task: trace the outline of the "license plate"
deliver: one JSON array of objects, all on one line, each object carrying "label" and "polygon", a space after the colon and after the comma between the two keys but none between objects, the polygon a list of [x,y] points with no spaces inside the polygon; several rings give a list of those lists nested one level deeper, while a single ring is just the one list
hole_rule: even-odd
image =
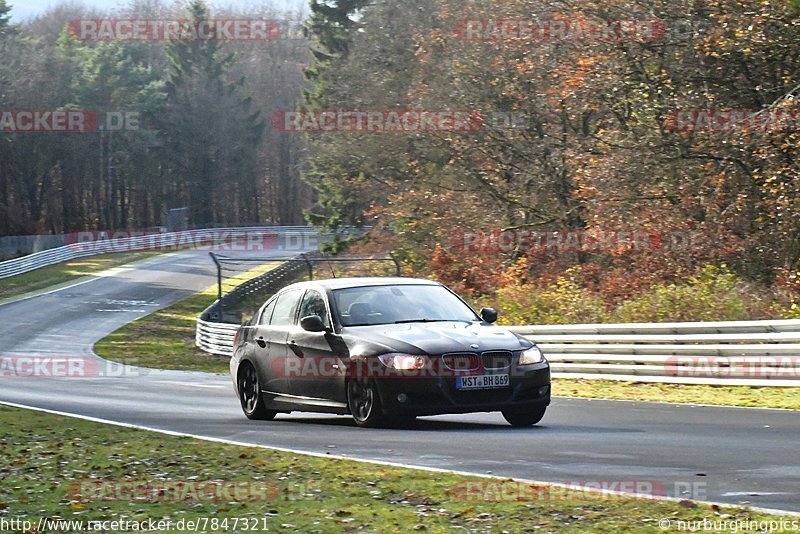
[{"label": "license plate", "polygon": [[509,387],[510,383],[509,374],[496,374],[492,375],[470,376],[457,377],[456,389],[463,390],[490,389]]}]

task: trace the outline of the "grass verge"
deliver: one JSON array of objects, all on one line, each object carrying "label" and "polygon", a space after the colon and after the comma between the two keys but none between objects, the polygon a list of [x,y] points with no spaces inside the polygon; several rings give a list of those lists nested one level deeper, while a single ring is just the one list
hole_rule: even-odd
[{"label": "grass verge", "polygon": [[0,300],[18,296],[72,281],[85,276],[96,274],[105,270],[150,257],[158,253],[152,252],[131,252],[129,253],[119,253],[86,257],[46,267],[16,276],[0,279]]},{"label": "grass verge", "polygon": [[[225,373],[229,372],[229,358],[209,354],[202,351],[195,346],[196,321],[201,312],[216,300],[218,286],[212,286],[205,291],[191,296],[134,322],[124,326],[97,343],[94,348],[95,353],[104,359],[137,366],[162,369]],[[274,263],[264,266],[260,266],[227,281],[232,284],[237,284],[275,267]]]},{"label": "grass verge", "polygon": [[800,410],[800,388],[731,386],[687,385],[623,382],[599,380],[553,379],[553,391],[554,395],[601,399],[613,399],[686,403],[750,407],[780,408]]},{"label": "grass verge", "polygon": [[221,373],[228,372],[228,358],[212,355],[202,351],[195,346],[195,328],[198,315],[216,299],[216,287],[189,297],[177,303],[122,327],[99,342],[94,347],[95,353],[105,359],[126,364],[159,369],[186,370]]},{"label": "grass verge", "polygon": [[[499,482],[472,477],[379,466],[342,460],[310,457],[262,449],[238,447],[169,436],[0,406],[1,452],[0,519],[19,518],[37,523],[40,517],[87,521],[142,520],[200,521],[198,532],[222,531],[242,532],[245,519],[251,531],[306,532],[405,532],[409,531],[450,532],[457,529],[472,532],[617,532],[621,531],[662,532],[658,520],[770,520],[770,516],[741,509],[723,509],[687,502],[664,502],[562,490],[519,501],[491,499],[492,493],[474,492],[474,488],[496,488]],[[202,528],[203,518],[228,519],[227,527]],[[220,488],[241,487],[238,498],[221,491],[208,491],[210,480]]]}]

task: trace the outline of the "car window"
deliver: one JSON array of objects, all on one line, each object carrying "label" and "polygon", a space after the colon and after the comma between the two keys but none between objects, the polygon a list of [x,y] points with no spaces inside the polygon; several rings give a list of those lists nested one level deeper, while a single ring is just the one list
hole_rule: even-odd
[{"label": "car window", "polygon": [[263,310],[260,318],[259,325],[269,325],[270,321],[277,299],[274,299],[266,305]]},{"label": "car window", "polygon": [[436,285],[398,285],[394,286],[373,286],[349,288],[334,291],[334,305],[344,326],[359,326],[383,324],[390,324],[398,322],[461,321],[471,322],[479,319],[471,309],[446,288]]},{"label": "car window", "polygon": [[329,326],[328,315],[324,298],[320,293],[314,290],[308,290],[303,298],[300,307],[300,311],[298,315],[298,321],[304,317],[316,315],[320,316],[325,324]]},{"label": "car window", "polygon": [[270,325],[277,326],[289,325],[293,324],[297,308],[300,298],[303,294],[302,290],[293,290],[282,294],[278,297],[270,323]]}]

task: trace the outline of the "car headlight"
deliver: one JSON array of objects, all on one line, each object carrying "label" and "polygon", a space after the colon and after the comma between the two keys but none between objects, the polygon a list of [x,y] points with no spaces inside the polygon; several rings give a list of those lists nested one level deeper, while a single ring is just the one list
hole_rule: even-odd
[{"label": "car headlight", "polygon": [[519,365],[528,365],[540,363],[544,360],[544,356],[538,347],[535,346],[522,352],[520,356]]},{"label": "car headlight", "polygon": [[401,354],[387,354],[379,356],[380,361],[389,368],[403,371],[424,369],[428,362],[428,358],[424,356]]}]

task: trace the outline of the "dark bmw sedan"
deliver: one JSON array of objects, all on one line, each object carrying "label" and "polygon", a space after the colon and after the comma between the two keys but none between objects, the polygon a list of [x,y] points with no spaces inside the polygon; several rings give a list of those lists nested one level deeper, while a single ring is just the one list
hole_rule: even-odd
[{"label": "dark bmw sedan", "polygon": [[407,422],[417,416],[477,412],[501,411],[506,420],[514,426],[529,426],[540,422],[550,401],[550,367],[534,343],[492,324],[498,318],[495,310],[486,307],[478,315],[463,299],[441,284],[427,280],[398,278],[354,278],[304,282],[286,287],[264,304],[249,323],[242,326],[236,334],[230,372],[245,415],[252,419],[273,419],[277,413],[304,411],[351,415],[359,426],[372,427],[390,423]]}]

